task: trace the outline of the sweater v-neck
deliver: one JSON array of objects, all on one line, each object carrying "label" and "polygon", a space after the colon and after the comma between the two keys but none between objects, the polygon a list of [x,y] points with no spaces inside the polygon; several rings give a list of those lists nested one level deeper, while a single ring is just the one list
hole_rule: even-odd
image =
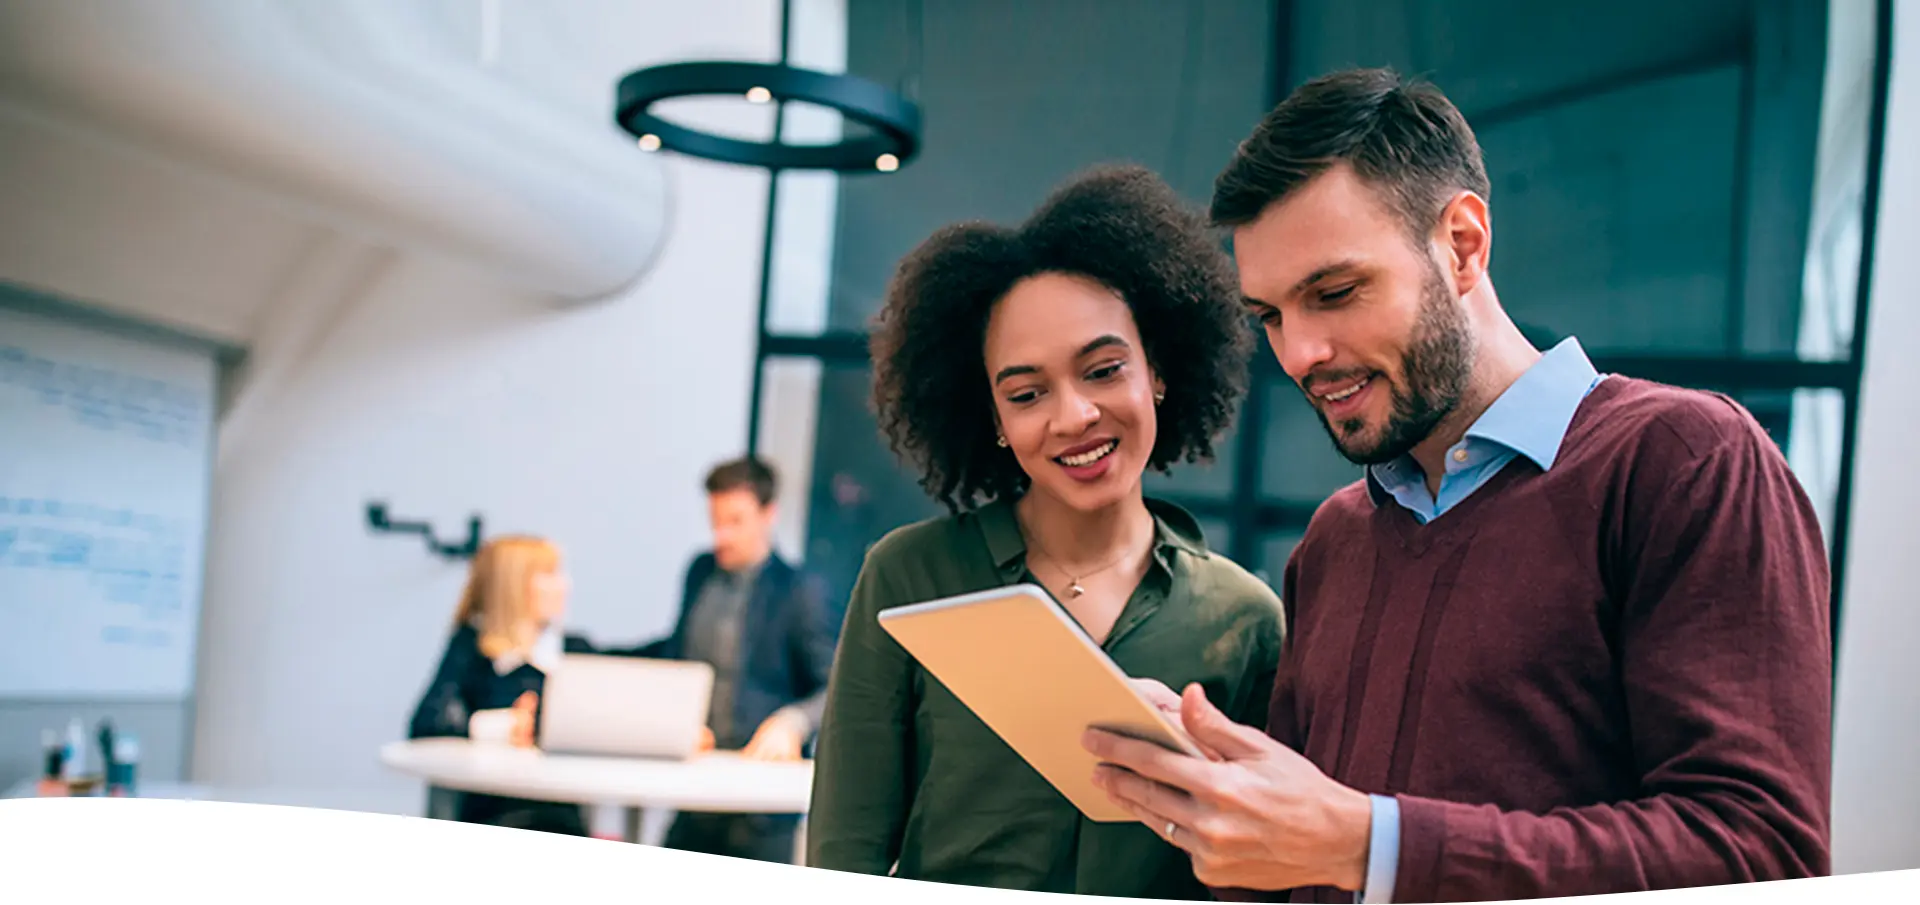
[{"label": "sweater v-neck", "polygon": [[[1473,536],[1477,522],[1472,516],[1490,500],[1500,497],[1507,488],[1526,477],[1542,474],[1540,467],[1525,456],[1516,456],[1496,474],[1463,500],[1429,522],[1421,523],[1411,511],[1390,496],[1383,500],[1374,498],[1370,487],[1369,494],[1375,505],[1374,521],[1377,537],[1391,541],[1410,556],[1418,559],[1432,549],[1450,547]],[[1562,446],[1562,457],[1577,444],[1587,431],[1591,411],[1611,398],[1619,389],[1620,381],[1610,377],[1600,381],[1582,401],[1569,425]]]}]

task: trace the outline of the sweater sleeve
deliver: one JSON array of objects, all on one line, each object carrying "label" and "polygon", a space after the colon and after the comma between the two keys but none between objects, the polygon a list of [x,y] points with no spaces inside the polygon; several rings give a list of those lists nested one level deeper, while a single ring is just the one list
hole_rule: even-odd
[{"label": "sweater sleeve", "polygon": [[409,739],[452,736],[465,737],[468,733],[468,722],[471,712],[462,680],[479,653],[473,629],[464,626],[451,637],[433,678],[417,705],[410,722]]},{"label": "sweater sleeve", "polygon": [[1742,418],[1712,444],[1663,431],[1667,455],[1643,454],[1612,519],[1620,526],[1607,554],[1632,751],[1642,777],[1632,800],[1530,813],[1401,795],[1402,837],[1395,902],[1543,897],[1708,885],[1820,875],[1830,872],[1828,824],[1830,749],[1831,654],[1827,560],[1812,507],[1779,452],[1749,419]]},{"label": "sweater sleeve", "polygon": [[833,663],[817,745],[807,838],[808,866],[860,873],[887,875],[898,857],[911,800],[912,659],[877,623],[879,611],[902,602],[887,581],[883,563],[888,547],[884,541],[871,551],[852,591],[841,637],[840,653]]},{"label": "sweater sleeve", "polygon": [[840,626],[833,620],[833,608],[827,606],[823,584],[809,574],[802,573],[797,578],[790,603],[793,621],[791,639],[794,655],[812,692],[789,707],[806,721],[808,735],[818,729],[823,715],[828,684],[837,646]]}]

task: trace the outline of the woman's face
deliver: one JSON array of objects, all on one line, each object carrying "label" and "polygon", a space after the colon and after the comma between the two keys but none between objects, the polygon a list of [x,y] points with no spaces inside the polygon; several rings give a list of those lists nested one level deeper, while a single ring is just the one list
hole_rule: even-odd
[{"label": "woman's face", "polygon": [[530,592],[533,612],[543,627],[561,623],[564,617],[571,582],[563,570],[555,569],[547,572],[535,572],[531,578]]},{"label": "woman's face", "polygon": [[1117,294],[1095,281],[1079,276],[1049,273],[1022,279],[993,308],[986,331],[984,356],[999,425],[1009,449],[1032,482],[1033,489],[1078,510],[1093,511],[1117,504],[1136,492],[1157,438],[1156,393],[1161,389],[1148,364],[1131,310]]}]

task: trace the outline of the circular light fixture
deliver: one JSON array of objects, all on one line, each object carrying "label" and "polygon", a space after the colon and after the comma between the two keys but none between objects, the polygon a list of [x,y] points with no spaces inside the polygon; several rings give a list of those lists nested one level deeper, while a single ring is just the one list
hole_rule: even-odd
[{"label": "circular light fixture", "polygon": [[[873,82],[849,75],[835,75],[777,64],[734,62],[689,62],[663,65],[633,72],[620,79],[617,90],[615,121],[649,150],[664,148],[700,158],[776,170],[795,169],[849,172],[893,172],[910,160],[919,149],[920,113],[917,104]],[[799,101],[832,108],[848,119],[872,127],[873,134],[830,145],[794,145],[727,138],[672,123],[651,112],[651,106],[666,99],[710,95],[746,96],[753,103]]]}]

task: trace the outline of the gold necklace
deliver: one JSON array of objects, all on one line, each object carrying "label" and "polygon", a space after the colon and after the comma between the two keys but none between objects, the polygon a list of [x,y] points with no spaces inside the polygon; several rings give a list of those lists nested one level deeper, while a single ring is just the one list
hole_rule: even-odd
[{"label": "gold necklace", "polygon": [[1072,573],[1056,558],[1042,550],[1035,545],[1034,550],[1044,559],[1069,578],[1069,599],[1077,599],[1085,594],[1086,590],[1081,583],[1081,579],[1099,574],[1127,560],[1130,554],[1126,553],[1104,565],[1076,576]]}]

